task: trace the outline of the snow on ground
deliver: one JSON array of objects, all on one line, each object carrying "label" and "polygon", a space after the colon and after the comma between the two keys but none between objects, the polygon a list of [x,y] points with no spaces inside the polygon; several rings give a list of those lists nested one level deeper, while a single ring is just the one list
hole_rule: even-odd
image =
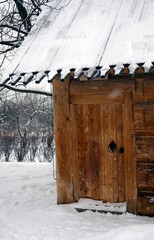
[{"label": "snow on ground", "polygon": [[119,240],[154,240],[154,218],[137,216],[128,213],[121,215],[105,214],[89,211],[78,213],[74,208],[75,204],[61,205],[56,205],[56,183],[52,176],[52,163],[0,163],[0,240],[73,240]]}]

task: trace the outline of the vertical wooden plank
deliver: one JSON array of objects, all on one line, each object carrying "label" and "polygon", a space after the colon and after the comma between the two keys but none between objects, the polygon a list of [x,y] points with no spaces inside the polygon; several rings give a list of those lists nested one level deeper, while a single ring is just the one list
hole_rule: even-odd
[{"label": "vertical wooden plank", "polygon": [[105,184],[105,160],[104,162],[105,154],[105,137],[104,130],[105,132],[105,127],[104,120],[105,122],[104,111],[104,105],[102,105],[104,104],[100,105],[100,116],[101,126],[100,130],[101,134],[101,140],[100,138],[101,144],[101,151],[100,155],[101,153],[100,159],[101,163],[100,170],[100,185],[101,183],[100,190],[100,196],[101,200],[104,200],[105,198],[105,193],[106,189]]},{"label": "vertical wooden plank", "polygon": [[117,157],[118,145],[116,135],[116,122],[115,105],[109,105],[109,123],[109,142],[107,146],[108,146],[111,141],[114,141],[117,146],[117,148],[115,152],[113,153],[110,152],[111,170],[111,174],[109,173],[107,174],[111,175],[111,192],[110,190],[111,197],[110,197],[112,202],[118,202],[118,183],[117,166]]},{"label": "vertical wooden plank", "polygon": [[58,204],[65,203],[69,203],[74,201],[73,196],[72,172],[71,152],[70,141],[70,122],[69,117],[70,119],[69,100],[69,93],[70,77],[71,79],[70,73],[65,79],[64,83],[60,81],[60,76],[53,81],[53,87],[54,89],[53,94],[54,120],[55,133],[56,155],[57,177],[57,202]]},{"label": "vertical wooden plank", "polygon": [[113,114],[113,110],[112,105],[108,105],[107,107],[108,119],[107,127],[106,138],[106,177],[107,189],[108,201],[113,202],[113,153],[109,152],[109,148],[108,147],[111,142],[112,141],[114,140],[115,141],[113,134],[113,124],[114,119]]},{"label": "vertical wooden plank", "polygon": [[90,157],[89,155],[90,161],[90,168],[89,170],[91,174],[90,179],[91,193],[91,197],[93,196],[94,199],[100,199],[100,175],[101,163],[100,159],[101,145],[101,134],[100,129],[101,131],[100,112],[100,105],[95,104],[93,105],[89,105],[90,109],[90,116],[89,120],[90,130],[89,134],[90,150]]},{"label": "vertical wooden plank", "polygon": [[117,190],[115,194],[114,189],[115,188],[116,190],[117,182],[117,162],[116,153],[113,153],[109,151],[109,145],[113,140],[116,144],[116,140],[115,121],[115,106],[113,105],[107,104],[109,105],[104,105],[104,127],[103,125],[104,133],[104,146],[105,150],[104,163],[104,171],[105,169],[104,178],[105,182],[104,183],[104,201],[107,201],[114,202],[115,197],[117,200]]},{"label": "vertical wooden plank", "polygon": [[77,105],[72,105],[71,103],[70,108],[70,127],[71,131],[70,132],[71,140],[72,158],[72,163],[73,185],[74,186],[73,191],[74,200],[77,201],[78,201],[80,196],[79,193],[79,174],[78,157],[77,140],[77,121],[78,115],[77,117],[77,112],[76,107],[77,109]]},{"label": "vertical wooden plank", "polygon": [[86,197],[91,197],[91,193],[92,189],[91,180],[92,175],[91,168],[91,140],[90,142],[91,136],[91,127],[90,123],[91,111],[92,105],[83,104],[83,133],[84,133],[82,137],[83,139],[83,146],[82,146],[84,154],[84,158],[83,160],[85,168],[85,191]]},{"label": "vertical wooden plank", "polygon": [[119,202],[124,202],[126,200],[125,191],[125,183],[124,166],[124,151],[125,151],[124,147],[123,136],[123,132],[122,111],[122,104],[118,104],[117,106],[116,104],[116,121],[117,137],[118,150],[117,155],[118,165],[117,163],[118,170],[117,168],[118,174],[117,172],[118,178],[118,198]]},{"label": "vertical wooden plank", "polygon": [[104,156],[102,160],[103,161],[102,165],[103,171],[103,180],[104,178],[103,185],[103,196],[102,200],[105,202],[108,202],[109,201],[108,196],[108,185],[107,180],[108,168],[107,147],[106,147],[108,143],[107,137],[108,135],[108,109],[106,104],[104,104],[103,107],[103,129],[104,135],[103,133],[104,146],[102,146],[104,149]]},{"label": "vertical wooden plank", "polygon": [[96,171],[95,171],[98,175],[98,185],[95,187],[98,188],[98,199],[102,200],[102,159],[104,154],[102,138],[102,133],[103,135],[102,130],[103,132],[102,125],[102,107],[101,105],[97,105],[98,107],[97,119],[96,124],[96,135],[98,148],[97,152],[98,151],[97,155],[98,157],[96,168]]},{"label": "vertical wooden plank", "polygon": [[113,180],[113,202],[119,202],[119,190],[118,167],[118,158],[119,144],[118,139],[119,141],[117,131],[118,131],[117,127],[117,123],[121,122],[120,121],[121,115],[118,115],[117,117],[117,109],[116,105],[113,105],[112,121],[111,125],[112,123],[112,129],[113,139],[114,139],[117,146],[117,148],[115,152],[114,154],[113,152],[113,161],[112,159],[113,165],[112,164],[113,170],[112,176]]},{"label": "vertical wooden plank", "polygon": [[86,170],[85,153],[84,151],[86,147],[85,144],[85,140],[84,140],[86,132],[88,127],[85,130],[84,125],[84,121],[87,119],[84,119],[83,114],[83,105],[76,105],[76,123],[77,143],[77,157],[76,161],[78,161],[78,170],[79,188],[79,197],[86,197],[86,191],[87,193],[86,184]]},{"label": "vertical wooden plank", "polygon": [[137,197],[136,177],[136,168],[135,149],[135,142],[134,129],[133,112],[132,93],[127,92],[129,93],[124,93],[123,115],[124,131],[124,147],[125,151],[124,155],[125,161],[125,178],[126,194],[127,210],[132,213],[136,213]]}]

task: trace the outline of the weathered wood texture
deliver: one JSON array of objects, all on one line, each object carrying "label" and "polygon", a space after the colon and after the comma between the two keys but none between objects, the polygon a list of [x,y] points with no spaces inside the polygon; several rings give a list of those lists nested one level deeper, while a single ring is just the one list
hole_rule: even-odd
[{"label": "weathered wood texture", "polygon": [[137,172],[137,176],[136,176],[138,196],[137,207],[137,213],[144,215],[149,215],[154,216],[154,83],[150,76],[149,79],[136,79],[135,95],[134,110],[134,116],[135,138],[135,150],[136,154]]},{"label": "weathered wood texture", "polygon": [[125,172],[126,192],[126,198],[127,206],[127,210],[130,212],[136,213],[137,196],[136,179],[136,170],[135,151],[135,136],[134,131],[133,112],[132,93],[124,93],[124,116],[123,120],[124,128],[124,136],[125,156],[124,155],[125,162],[125,166],[124,164]]},{"label": "weathered wood texture", "polygon": [[99,200],[106,202],[118,202],[127,201],[127,211],[134,213],[153,215],[153,211],[154,185],[154,106],[154,75],[144,74],[140,69],[136,71],[134,78],[127,73],[127,78],[122,75],[118,78],[113,75],[111,79],[107,80],[101,79],[87,81],[82,76],[81,81],[77,80],[70,81],[70,75],[68,75],[64,81],[54,79],[54,104],[55,126],[56,155],[57,161],[57,181],[58,203],[63,203],[77,201],[82,197],[86,197]]},{"label": "weathered wood texture", "polygon": [[53,98],[54,114],[55,139],[56,149],[56,156],[57,162],[56,160],[57,174],[57,200],[58,204],[63,203],[69,203],[74,201],[73,196],[72,170],[72,158],[71,153],[70,130],[70,113],[69,98],[69,94],[70,74],[66,77],[64,82],[61,82],[58,73],[53,82],[54,94]]},{"label": "weathered wood texture", "polygon": [[[125,200],[124,174],[124,169],[123,152],[119,154],[118,150],[113,153],[109,151],[108,147],[111,141],[115,141],[115,142],[119,148],[123,146],[122,118],[122,105],[110,105],[106,104],[102,105],[96,104],[78,104],[74,105],[71,105],[73,113],[72,118],[72,131],[76,133],[73,139],[76,145],[74,148],[74,162],[76,162],[75,170],[75,174],[74,178],[79,180],[75,190],[76,194],[78,193],[77,199],[81,197],[87,197],[95,199],[99,199],[105,201],[116,202],[120,202]],[[75,120],[75,125],[74,122],[74,118]]]}]

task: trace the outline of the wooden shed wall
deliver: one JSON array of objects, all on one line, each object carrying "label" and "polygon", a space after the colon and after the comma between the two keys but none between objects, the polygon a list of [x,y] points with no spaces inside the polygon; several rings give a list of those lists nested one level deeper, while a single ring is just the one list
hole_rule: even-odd
[{"label": "wooden shed wall", "polygon": [[137,199],[137,212],[144,215],[154,215],[154,80],[152,76],[147,76],[144,80],[144,77],[136,80],[136,93],[134,96],[134,121],[135,143],[135,148],[136,146],[135,152],[137,168],[137,173],[136,177],[138,198]]},{"label": "wooden shed wall", "polygon": [[[56,156],[57,162],[57,199],[58,203],[67,203],[77,201],[82,197],[87,197],[104,201],[117,202],[127,201],[127,211],[134,213],[149,215],[154,215],[154,113],[154,79],[153,75],[147,74],[136,74],[133,78],[129,75],[126,77],[123,76],[113,77],[107,80],[99,79],[87,81],[73,80],[70,73],[62,82],[58,73],[54,81],[54,105],[55,127]],[[110,143],[116,143],[116,148],[114,152],[110,151]]]}]

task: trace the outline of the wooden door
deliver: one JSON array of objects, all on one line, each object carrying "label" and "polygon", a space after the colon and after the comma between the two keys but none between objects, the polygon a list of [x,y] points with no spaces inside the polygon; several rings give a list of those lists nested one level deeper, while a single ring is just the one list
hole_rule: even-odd
[{"label": "wooden door", "polygon": [[74,178],[74,192],[76,199],[83,197],[86,197],[94,199],[112,202],[120,202],[125,201],[125,187],[124,164],[124,145],[123,143],[122,104],[77,104],[75,105],[71,105],[71,109],[73,125],[73,129],[74,136],[72,137],[76,151],[76,155],[74,158],[75,161],[74,166],[75,177]]}]

